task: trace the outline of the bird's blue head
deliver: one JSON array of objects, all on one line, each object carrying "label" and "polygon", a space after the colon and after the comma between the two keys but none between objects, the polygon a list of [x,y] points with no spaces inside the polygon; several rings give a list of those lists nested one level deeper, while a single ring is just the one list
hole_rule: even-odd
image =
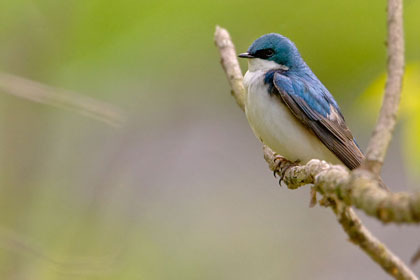
[{"label": "bird's blue head", "polygon": [[303,62],[299,52],[293,42],[289,39],[279,34],[274,33],[270,33],[262,36],[254,41],[246,53],[239,54],[239,57],[252,59],[255,58],[272,61],[285,66],[289,68],[293,68],[298,66],[302,64]]}]

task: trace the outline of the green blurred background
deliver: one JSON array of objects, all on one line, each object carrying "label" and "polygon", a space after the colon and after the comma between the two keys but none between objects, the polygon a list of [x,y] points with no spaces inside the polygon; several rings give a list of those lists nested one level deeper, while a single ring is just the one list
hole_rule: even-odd
[{"label": "green blurred background", "polygon": [[[309,209],[309,190],[290,191],[278,186],[262,157],[261,145],[253,135],[243,115],[232,98],[212,39],[216,23],[229,29],[239,51],[244,51],[254,39],[265,33],[278,32],[291,38],[297,45],[308,64],[335,96],[361,145],[365,147],[378,111],[384,82],[386,22],[385,1],[265,1],[222,1],[48,0],[5,0],[0,2],[0,70],[115,105],[125,113],[126,121],[122,126],[114,127],[72,111],[15,97],[5,90],[0,91],[0,279],[307,279],[390,279],[370,259],[348,241],[329,209],[317,207]],[[395,190],[414,189],[420,162],[420,1],[406,0],[405,4],[406,52],[408,69],[400,122],[384,168],[384,180]],[[368,227],[407,262],[420,244],[418,227],[383,225],[362,215]],[[420,264],[412,268],[420,274]]]}]

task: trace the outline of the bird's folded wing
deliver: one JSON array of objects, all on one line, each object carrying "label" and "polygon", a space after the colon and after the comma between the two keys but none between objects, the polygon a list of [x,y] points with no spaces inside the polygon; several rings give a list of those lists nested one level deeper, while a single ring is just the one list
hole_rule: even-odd
[{"label": "bird's folded wing", "polygon": [[279,73],[275,73],[273,79],[274,86],[278,95],[296,117],[318,137],[348,168],[353,169],[359,166],[364,158],[364,156],[355,142],[351,132],[346,125],[342,115],[334,101],[329,101],[329,96],[321,91],[325,88],[321,88],[317,91],[302,79],[293,79],[293,81],[288,77]]}]

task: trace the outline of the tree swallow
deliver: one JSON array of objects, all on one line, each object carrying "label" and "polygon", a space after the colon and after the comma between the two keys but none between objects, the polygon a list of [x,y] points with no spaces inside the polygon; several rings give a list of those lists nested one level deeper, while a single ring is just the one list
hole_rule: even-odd
[{"label": "tree swallow", "polygon": [[343,164],[350,169],[358,168],[363,160],[364,156],[355,141],[333,96],[315,75],[304,61],[294,43],[282,35],[271,33],[263,36],[254,41],[246,53],[241,53],[239,57],[248,59],[248,69],[244,78],[244,84],[247,91],[247,97],[245,108],[247,118],[254,133],[260,140],[274,151],[290,161],[305,163],[312,159],[321,159],[333,164]]}]

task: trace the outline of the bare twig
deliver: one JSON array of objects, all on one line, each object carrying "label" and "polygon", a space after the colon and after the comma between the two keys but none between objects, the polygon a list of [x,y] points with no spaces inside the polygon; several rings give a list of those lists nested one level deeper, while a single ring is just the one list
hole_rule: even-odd
[{"label": "bare twig", "polygon": [[114,264],[117,256],[115,253],[110,255],[86,257],[73,256],[69,257],[52,255],[51,252],[47,252],[26,236],[7,228],[0,227],[0,248],[23,256],[34,258],[39,261],[42,261],[49,265],[52,269],[62,274],[79,275],[101,275],[112,270]]},{"label": "bare twig", "polygon": [[[284,179],[289,188],[292,188],[311,183],[315,183],[318,191],[324,194],[343,228],[349,236],[352,241],[356,244],[387,272],[397,279],[417,279],[407,266],[384,245],[380,242],[366,229],[353,211],[343,202],[339,198],[338,194],[335,190],[336,185],[343,186],[354,185],[349,182],[354,182],[348,171],[344,167],[338,166],[332,166],[323,161],[316,160],[311,160],[307,165],[290,168],[286,173]],[[235,83],[242,83],[242,76],[236,56],[236,54],[228,32],[224,28],[217,27],[215,35],[216,45],[231,48],[229,52],[224,49],[223,52],[219,48],[222,58],[222,64],[230,84]],[[232,86],[232,93],[238,104],[245,104],[245,91],[243,86],[235,87]],[[264,145],[264,156],[272,171],[275,167],[275,153],[269,148]],[[366,181],[376,184],[374,179]],[[328,171],[326,174],[322,175],[322,171]],[[378,186],[373,189],[378,190]],[[313,164],[317,161],[319,164]],[[360,178],[366,178],[361,175]],[[234,76],[235,80],[231,81]],[[320,186],[325,183],[324,187]],[[332,190],[327,193],[327,190]]]},{"label": "bare twig", "polygon": [[394,131],[400,100],[402,85],[404,70],[404,42],[403,19],[403,0],[388,0],[388,5],[387,9],[388,13],[387,19],[388,29],[388,36],[387,40],[388,50],[388,59],[387,70],[388,74],[382,106],[378,120],[372,136],[369,143],[366,154],[366,160],[362,166],[377,175],[379,174],[384,161],[385,156]]},{"label": "bare twig", "polygon": [[66,90],[60,89],[45,85],[41,83],[13,75],[4,73],[0,73],[0,91],[9,94],[36,102],[51,105],[68,109],[104,122],[111,125],[116,126],[121,125],[124,121],[123,112],[114,106],[77,93]]},{"label": "bare twig", "polygon": [[231,87],[231,93],[234,97],[240,108],[244,111],[245,109],[246,94],[245,89],[243,83],[243,78],[241,70],[238,62],[236,57],[236,53],[234,45],[227,30],[220,27],[216,25],[216,31],[214,37],[215,43],[219,50],[221,58],[221,63],[224,70],[228,79],[228,81]]},{"label": "bare twig", "polygon": [[338,209],[334,209],[340,223],[352,242],[359,246],[364,251],[388,273],[396,279],[417,279],[413,272],[396,256],[365,227],[352,209],[348,207],[344,207],[340,210]]}]

